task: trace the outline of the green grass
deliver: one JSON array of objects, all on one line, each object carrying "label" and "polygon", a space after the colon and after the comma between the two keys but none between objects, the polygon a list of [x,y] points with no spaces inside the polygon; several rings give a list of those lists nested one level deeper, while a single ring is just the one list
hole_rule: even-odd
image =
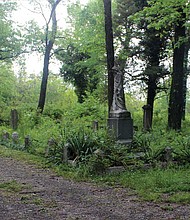
[{"label": "green grass", "polygon": [[98,181],[105,182],[112,185],[119,184],[126,187],[133,189],[143,200],[154,201],[158,202],[163,201],[186,203],[190,202],[190,169],[186,168],[181,168],[177,168],[157,169],[152,169],[145,171],[127,171],[121,174],[117,175],[108,175],[104,177],[99,178]]},{"label": "green grass", "polygon": [[12,149],[10,148],[8,148],[4,146],[0,145],[0,156],[13,158],[21,161],[27,161],[27,163],[35,164],[36,165],[41,166],[45,166],[45,162],[44,158],[43,158],[39,156],[33,155],[26,152],[21,151]]},{"label": "green grass", "polygon": [[190,203],[190,192],[179,192],[175,193],[172,193],[174,194],[170,195],[166,201],[169,202],[179,203],[188,204]]},{"label": "green grass", "polygon": [[9,192],[14,193],[19,192],[23,190],[25,186],[24,186],[16,181],[15,180],[11,180],[11,181],[0,183],[0,190],[7,192]]}]

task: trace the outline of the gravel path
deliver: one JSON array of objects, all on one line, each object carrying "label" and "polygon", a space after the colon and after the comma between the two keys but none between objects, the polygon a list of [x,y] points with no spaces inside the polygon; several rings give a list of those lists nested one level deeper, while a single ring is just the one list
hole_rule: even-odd
[{"label": "gravel path", "polygon": [[32,165],[9,158],[0,157],[0,183],[11,181],[15,181],[24,187],[17,193],[8,192],[0,188],[0,219],[3,220],[34,220],[72,220],[76,219],[81,220],[144,220],[158,220],[165,219],[169,220],[190,219],[190,205],[168,204],[164,203],[158,204],[150,202],[141,202],[136,195],[132,194],[131,191],[120,187],[111,187],[97,186],[90,183],[80,182],[76,182],[59,177],[51,171],[44,169],[39,169]]}]

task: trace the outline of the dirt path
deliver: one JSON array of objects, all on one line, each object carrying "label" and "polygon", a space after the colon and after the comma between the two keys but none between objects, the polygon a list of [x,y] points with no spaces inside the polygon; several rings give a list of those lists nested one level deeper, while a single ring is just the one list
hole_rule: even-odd
[{"label": "dirt path", "polygon": [[4,182],[13,181],[13,180],[23,186],[22,190],[16,193],[10,193],[0,188],[0,220],[25,220],[29,219],[44,220],[71,220],[75,219],[82,220],[89,220],[93,219],[98,220],[138,220],[145,219],[149,220],[172,219],[190,219],[190,206],[186,206],[174,204],[157,204],[149,202],[140,202],[136,196],[126,189],[121,188],[101,187],[88,183],[80,182],[80,183],[71,181],[57,176],[49,170],[35,168],[35,166],[26,164],[22,162],[13,159],[0,157],[0,183]]}]

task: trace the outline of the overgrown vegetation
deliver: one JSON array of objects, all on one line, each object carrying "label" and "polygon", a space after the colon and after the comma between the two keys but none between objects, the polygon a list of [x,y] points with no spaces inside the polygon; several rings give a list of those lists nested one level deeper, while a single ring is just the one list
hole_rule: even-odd
[{"label": "overgrown vegetation", "polygon": [[[7,125],[1,126],[1,144],[7,147],[10,151],[1,150],[0,154],[9,156],[14,154],[16,158],[27,158],[29,154],[33,155],[30,159],[26,159],[32,161],[36,158],[45,162],[43,166],[53,167],[59,174],[72,178],[92,180],[108,184],[120,184],[135,190],[145,200],[177,202],[189,203],[189,197],[188,186],[190,181],[188,178],[190,147],[190,140],[188,134],[188,126],[189,122],[188,117],[184,123],[184,129],[180,132],[168,131],[159,120],[160,116],[164,121],[165,113],[160,111],[155,118],[155,128],[149,132],[144,132],[142,128],[142,123],[139,123],[142,116],[142,111],[134,112],[136,129],[132,143],[128,146],[119,145],[107,134],[106,123],[100,112],[105,112],[105,106],[100,104],[92,107],[94,98],[90,97],[82,104],[76,105],[70,110],[71,114],[67,113],[67,108],[61,112],[56,110],[60,114],[46,114],[40,116],[34,112],[21,114],[19,111],[20,119],[18,129],[19,138],[17,142],[13,142],[11,136],[7,139],[3,139],[3,135],[6,131],[11,135],[13,131]],[[110,173],[109,167],[123,167],[120,173]],[[98,130],[93,130],[92,126],[92,122],[95,118],[100,121]],[[26,147],[24,144],[24,137],[30,134],[30,144]],[[67,149],[69,163],[65,157],[65,149]],[[166,153],[167,148],[170,150],[169,159]],[[18,150],[13,153],[11,149]],[[94,109],[94,111],[89,111],[89,109]],[[47,107],[46,112],[49,112]],[[25,154],[25,156],[20,155]]]},{"label": "overgrown vegetation", "polygon": [[[105,75],[105,36],[103,6],[103,0],[90,1],[85,7],[77,3],[68,5],[69,27],[65,30],[57,30],[58,38],[53,33],[54,27],[51,31],[46,18],[46,30],[52,32],[54,38],[47,39],[49,34],[44,35],[38,26],[34,21],[29,22],[23,29],[18,26],[18,30],[8,16],[17,8],[15,3],[1,3],[0,27],[4,30],[0,33],[1,44],[0,53],[0,144],[5,147],[0,148],[0,154],[6,156],[12,156],[33,161],[41,161],[47,166],[52,167],[60,174],[74,178],[97,180],[112,184],[121,184],[135,190],[146,200],[177,202],[189,202],[189,184],[190,140],[189,136],[190,130],[189,106],[188,93],[186,88],[187,72],[183,72],[183,68],[187,67],[189,46],[185,45],[189,40],[189,3],[185,0],[170,1],[145,1],[141,2],[129,0],[125,1],[121,0],[114,1],[113,10],[114,45],[117,53],[116,61],[125,78],[126,94],[126,105],[134,120],[135,133],[132,143],[126,146],[117,144],[111,135],[107,133],[107,100],[109,96],[107,92],[108,79]],[[12,63],[19,54],[35,51],[42,53],[44,46],[41,42],[46,42],[47,47],[52,39],[56,48],[52,48],[55,56],[61,63],[60,76],[56,75],[47,68],[48,82],[46,101],[46,105],[41,108],[41,115],[37,108],[41,77],[27,72],[23,60],[19,60],[19,71],[15,75]],[[152,107],[150,132],[144,131],[142,123],[143,119],[142,105],[148,104]],[[19,117],[17,130],[13,130],[10,125],[10,109],[16,109]],[[173,58],[174,67],[169,68],[171,58],[181,48],[186,55],[186,61],[184,56],[178,55]],[[16,189],[17,183],[12,182],[0,186],[5,187]],[[111,173],[110,167],[116,167],[120,169],[120,174]],[[39,6],[44,18],[43,6],[39,1],[35,9]],[[178,29],[187,29],[182,37]],[[57,4],[59,0],[50,2]],[[164,65],[167,60],[169,65]],[[173,68],[175,74],[171,74]],[[182,58],[179,63],[178,57]],[[136,46],[136,41],[140,42]],[[168,106],[170,110],[168,116]],[[182,69],[178,70],[179,65]]]}]

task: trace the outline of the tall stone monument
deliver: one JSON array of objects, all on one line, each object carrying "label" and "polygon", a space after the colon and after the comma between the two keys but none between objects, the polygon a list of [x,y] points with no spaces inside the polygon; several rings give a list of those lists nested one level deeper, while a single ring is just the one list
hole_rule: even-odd
[{"label": "tall stone monument", "polygon": [[108,124],[108,128],[110,132],[110,133],[114,135],[117,142],[123,144],[127,144],[131,142],[133,137],[133,120],[132,120],[130,112],[126,109],[124,93],[123,82],[123,75],[121,71],[116,67],[114,66],[112,69],[114,77],[114,89],[112,105],[109,113]]}]

